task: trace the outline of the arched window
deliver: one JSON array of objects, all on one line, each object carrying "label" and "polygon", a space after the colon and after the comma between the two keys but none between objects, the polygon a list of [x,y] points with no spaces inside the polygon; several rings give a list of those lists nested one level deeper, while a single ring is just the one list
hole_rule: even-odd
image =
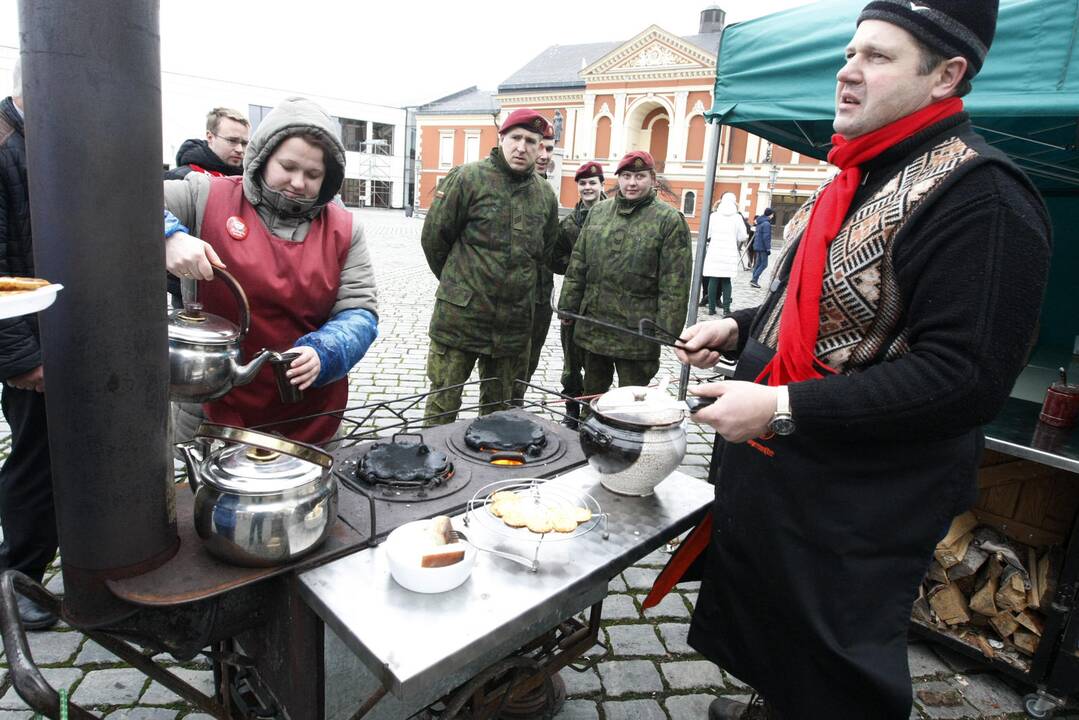
[{"label": "arched window", "polygon": [[603,116],[598,119],[596,127],[595,156],[598,159],[608,159],[610,154],[611,130],[611,121],[609,117]]},{"label": "arched window", "polygon": [[696,198],[696,194],[693,190],[688,190],[683,193],[682,211],[685,216],[690,217],[694,216],[695,212]]}]

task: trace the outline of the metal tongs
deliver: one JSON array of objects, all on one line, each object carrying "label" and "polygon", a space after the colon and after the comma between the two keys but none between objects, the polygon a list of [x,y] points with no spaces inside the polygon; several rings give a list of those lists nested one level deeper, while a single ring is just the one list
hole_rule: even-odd
[{"label": "metal tongs", "polygon": [[[600,327],[661,345],[677,348],[682,348],[687,341],[676,334],[660,326],[653,320],[649,318],[641,318],[636,330],[582,315],[558,308],[552,296],[551,305],[552,309],[559,317],[563,317],[578,321],[583,321]],[[647,330],[651,329],[652,335]]]}]

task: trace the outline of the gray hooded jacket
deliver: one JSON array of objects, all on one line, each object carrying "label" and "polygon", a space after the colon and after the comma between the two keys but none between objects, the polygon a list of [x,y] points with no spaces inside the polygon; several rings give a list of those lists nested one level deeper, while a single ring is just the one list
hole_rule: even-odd
[{"label": "gray hooded jacket", "polygon": [[[317,104],[304,98],[289,98],[278,105],[264,118],[252,137],[244,158],[243,186],[244,194],[268,229],[277,237],[294,242],[304,242],[313,220],[339,191],[344,178],[345,154],[334,120]],[[326,157],[326,174],[317,200],[311,210],[299,215],[284,215],[264,198],[261,176],[262,167],[279,144],[288,138],[300,134],[320,136],[334,152]],[[351,246],[342,270],[337,298],[330,315],[360,307],[377,315],[377,295],[372,268],[361,223],[353,220]],[[191,173],[182,180],[170,180],[164,182],[164,204],[196,237],[200,235],[212,177],[199,173]]]}]

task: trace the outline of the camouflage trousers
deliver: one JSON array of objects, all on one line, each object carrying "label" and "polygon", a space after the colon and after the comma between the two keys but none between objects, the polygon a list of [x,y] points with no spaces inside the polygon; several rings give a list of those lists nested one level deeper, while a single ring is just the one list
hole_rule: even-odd
[{"label": "camouflage trousers", "polygon": [[524,395],[524,387],[514,382],[523,376],[529,356],[527,350],[514,356],[498,357],[457,349],[431,339],[427,363],[427,372],[431,393],[426,401],[425,414],[427,426],[445,424],[455,421],[461,405],[463,387],[452,387],[468,381],[473,369],[477,364],[481,381],[479,389],[480,416],[509,408],[514,400],[520,400]]},{"label": "camouflage trousers", "polygon": [[574,325],[560,325],[561,344],[563,355],[563,368],[561,376],[562,394],[575,397],[584,394],[583,372],[585,351],[574,344],[573,339]]},{"label": "camouflage trousers", "polygon": [[658,372],[660,363],[658,358],[645,360],[620,358],[603,355],[582,349],[584,373],[584,395],[602,394],[611,388],[616,369],[620,386],[647,386]]},{"label": "camouflage trousers", "polygon": [[530,382],[538,366],[541,354],[550,328],[553,310],[549,303],[537,303],[534,307],[531,341],[526,379]]}]

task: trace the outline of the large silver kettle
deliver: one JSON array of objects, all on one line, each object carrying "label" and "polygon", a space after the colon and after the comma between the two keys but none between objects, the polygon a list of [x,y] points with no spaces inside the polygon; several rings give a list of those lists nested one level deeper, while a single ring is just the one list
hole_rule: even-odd
[{"label": "large silver kettle", "polygon": [[234,293],[239,309],[239,326],[222,317],[204,312],[201,304],[189,297],[189,293],[185,287],[183,308],[170,310],[168,318],[170,380],[170,398],[176,401],[199,403],[222,397],[235,387],[251,382],[265,361],[273,356],[274,352],[264,349],[246,364],[242,363],[242,342],[250,328],[250,307],[242,287],[232,275],[219,267],[213,267],[214,274]]},{"label": "large silver kettle", "polygon": [[316,549],[328,535],[337,517],[338,492],[336,479],[332,472],[333,457],[317,447],[260,432],[203,422],[192,441],[177,444],[186,462],[188,478],[194,494],[194,523],[196,531],[210,553],[229,563],[247,566],[269,566],[291,561]]}]

